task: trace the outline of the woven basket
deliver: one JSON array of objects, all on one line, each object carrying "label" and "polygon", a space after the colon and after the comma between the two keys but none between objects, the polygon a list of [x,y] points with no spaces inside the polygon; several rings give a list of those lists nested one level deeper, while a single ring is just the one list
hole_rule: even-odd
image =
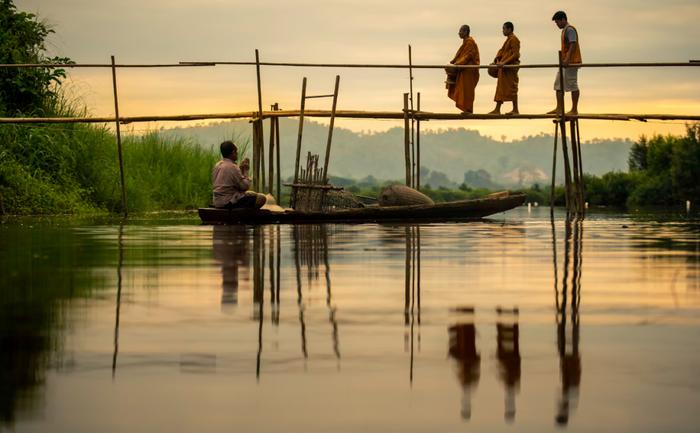
[{"label": "woven basket", "polygon": [[435,203],[431,198],[416,190],[407,186],[396,184],[386,188],[379,194],[378,201],[380,206],[394,206],[417,205],[431,205]]}]

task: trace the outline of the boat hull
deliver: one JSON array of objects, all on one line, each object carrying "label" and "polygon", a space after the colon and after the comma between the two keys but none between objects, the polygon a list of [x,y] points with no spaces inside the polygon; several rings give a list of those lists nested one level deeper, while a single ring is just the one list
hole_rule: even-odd
[{"label": "boat hull", "polygon": [[300,212],[291,210],[284,212],[274,212],[265,210],[200,208],[198,212],[203,224],[256,224],[279,223],[316,223],[331,222],[354,223],[367,223],[383,221],[419,221],[423,222],[469,220],[479,219],[494,214],[506,211],[521,205],[526,201],[526,195],[522,193],[516,193],[501,197],[458,201],[428,205],[420,205],[385,207],[371,207],[352,209],[346,209],[323,212]]}]

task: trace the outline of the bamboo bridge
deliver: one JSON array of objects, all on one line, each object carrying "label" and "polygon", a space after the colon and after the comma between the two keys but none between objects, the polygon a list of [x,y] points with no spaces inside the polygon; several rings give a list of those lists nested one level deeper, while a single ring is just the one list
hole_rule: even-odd
[{"label": "bamboo bridge", "polygon": [[[253,127],[253,167],[256,191],[271,193],[279,198],[281,194],[280,169],[279,118],[296,117],[300,118],[294,184],[298,182],[303,124],[304,117],[329,118],[330,124],[322,177],[326,182],[334,118],[371,119],[392,119],[404,121],[404,155],[406,174],[405,184],[420,190],[420,122],[432,120],[488,120],[551,119],[555,125],[551,197],[552,207],[553,201],[558,142],[561,137],[564,166],[567,213],[582,217],[585,211],[579,120],[634,121],[700,121],[700,115],[619,113],[592,113],[566,114],[563,106],[558,114],[468,114],[423,111],[420,107],[420,93],[414,98],[413,69],[443,69],[447,67],[462,69],[487,69],[489,65],[453,65],[413,64],[410,44],[407,64],[315,63],[281,62],[260,62],[259,51],[255,49],[255,61],[220,61],[208,62],[190,61],[156,64],[117,64],[113,55],[110,63],[0,64],[0,68],[41,68],[58,69],[87,68],[106,68],[111,69],[115,110],[113,116],[91,117],[0,117],[0,124],[59,123],[114,123],[119,159],[123,213],[128,216],[125,186],[120,126],[128,123],[239,119],[251,119]],[[258,107],[256,111],[166,115],[120,116],[117,86],[117,70],[124,68],[193,68],[218,66],[256,66]],[[303,81],[300,110],[279,110],[276,103],[269,112],[262,109],[262,86],[260,70],[264,67],[275,67],[393,69],[408,69],[409,92],[403,94],[403,106],[401,111],[380,111],[336,110],[339,76],[336,77],[334,94],[322,95],[305,95],[306,77]],[[587,63],[574,65],[583,68],[671,68],[700,67],[700,59],[686,62],[614,63]],[[304,110],[305,99],[333,97],[333,108],[329,110]],[[504,65],[503,68],[532,69],[558,69],[562,71],[561,53],[556,64],[536,64]],[[265,142],[263,134],[263,120],[269,120],[270,139],[267,165],[265,159]],[[567,124],[569,136],[567,141]]]}]

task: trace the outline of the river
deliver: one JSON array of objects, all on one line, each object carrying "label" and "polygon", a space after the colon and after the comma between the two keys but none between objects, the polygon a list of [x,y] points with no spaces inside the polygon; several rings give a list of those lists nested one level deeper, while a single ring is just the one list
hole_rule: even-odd
[{"label": "river", "polygon": [[700,421],[700,220],[679,215],[592,213],[583,221],[567,222],[560,212],[550,221],[548,210],[520,208],[479,222],[408,225],[386,224],[204,227],[191,217],[131,220],[128,224],[90,220],[22,219],[0,224],[0,428],[21,432],[153,432],[218,431],[299,432],[550,431],[695,432]]}]

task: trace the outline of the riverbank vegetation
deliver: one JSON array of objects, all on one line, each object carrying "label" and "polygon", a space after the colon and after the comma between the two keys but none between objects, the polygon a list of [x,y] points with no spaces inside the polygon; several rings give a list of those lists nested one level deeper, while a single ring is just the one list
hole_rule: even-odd
[{"label": "riverbank vegetation", "polygon": [[[0,124],[0,214],[37,214],[115,212],[121,211],[121,198],[115,136],[108,127],[76,124]],[[138,136],[126,137],[123,141],[126,185],[129,209],[135,211],[195,208],[209,203],[211,166],[218,158],[214,150],[205,148],[189,140],[163,136],[155,132]],[[0,117],[68,117],[85,115],[85,110],[64,99],[60,85],[66,74],[64,68],[0,68]],[[71,59],[45,56],[45,38],[53,32],[34,15],[18,11],[10,0],[0,2],[0,63],[71,64]]]}]

